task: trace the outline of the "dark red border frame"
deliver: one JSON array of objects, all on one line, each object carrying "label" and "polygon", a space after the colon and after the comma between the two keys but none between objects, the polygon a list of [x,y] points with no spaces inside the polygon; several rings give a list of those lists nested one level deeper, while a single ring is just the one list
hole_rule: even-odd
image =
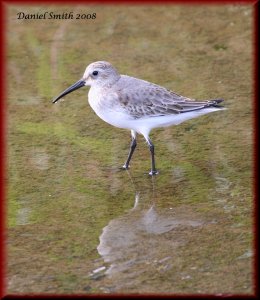
[{"label": "dark red border frame", "polygon": [[[21,298],[25,299],[38,298],[36,299],[69,298],[147,298],[155,298],[159,297],[166,298],[217,298],[221,297],[238,298],[242,299],[247,298],[256,298],[259,296],[258,277],[258,239],[257,241],[258,225],[257,215],[258,207],[257,199],[258,193],[258,175],[257,173],[258,159],[258,112],[259,107],[258,102],[259,91],[257,83],[259,72],[259,63],[258,54],[259,47],[258,28],[257,24],[258,18],[259,0],[218,0],[211,1],[209,0],[165,0],[161,1],[157,0],[126,0],[122,1],[110,0],[78,0],[74,1],[70,0],[34,0],[0,0],[0,95],[0,299],[17,299]],[[6,295],[6,249],[5,244],[7,232],[6,227],[6,208],[7,204],[6,197],[6,184],[7,180],[6,175],[7,168],[6,163],[6,108],[7,104],[6,95],[6,86],[7,82],[6,77],[6,63],[7,59],[6,46],[6,34],[5,10],[8,4],[15,5],[33,5],[50,4],[60,5],[80,3],[85,4],[95,3],[96,4],[107,4],[134,5],[139,4],[143,5],[156,4],[160,5],[167,4],[171,5],[174,4],[196,4],[200,5],[205,4],[216,4],[220,5],[231,4],[246,4],[254,6],[254,41],[252,57],[254,61],[253,75],[254,79],[254,148],[254,168],[253,172],[254,178],[253,182],[254,198],[254,210],[253,214],[254,224],[254,252],[253,267],[255,271],[254,276],[254,294],[250,295],[235,295],[231,294],[215,295],[183,295],[179,294],[147,295],[134,294],[128,295],[117,294],[113,295],[107,295],[103,294],[95,295],[91,295],[81,294],[75,295],[35,294],[13,295]]]}]

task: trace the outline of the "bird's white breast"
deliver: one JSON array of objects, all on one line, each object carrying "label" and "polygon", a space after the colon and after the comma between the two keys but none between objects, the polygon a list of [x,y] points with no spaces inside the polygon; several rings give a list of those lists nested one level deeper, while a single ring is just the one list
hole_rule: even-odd
[{"label": "bird's white breast", "polygon": [[100,103],[101,101],[102,95],[97,88],[91,87],[88,94],[88,100],[89,104],[94,111],[98,114],[98,113],[102,108]]},{"label": "bird's white breast", "polygon": [[128,128],[126,120],[130,117],[125,114],[118,102],[118,96],[116,92],[111,92],[107,89],[102,89],[95,87],[91,87],[89,91],[88,98],[89,103],[91,107],[100,118],[106,122],[114,126],[122,128]]}]

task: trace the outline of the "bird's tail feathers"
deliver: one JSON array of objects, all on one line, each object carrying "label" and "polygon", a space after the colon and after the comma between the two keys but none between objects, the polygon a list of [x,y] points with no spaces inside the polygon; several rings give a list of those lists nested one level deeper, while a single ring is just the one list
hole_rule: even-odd
[{"label": "bird's tail feathers", "polygon": [[212,99],[207,102],[209,102],[209,106],[211,107],[222,108],[224,107],[220,105],[219,104],[225,100],[222,99]]}]

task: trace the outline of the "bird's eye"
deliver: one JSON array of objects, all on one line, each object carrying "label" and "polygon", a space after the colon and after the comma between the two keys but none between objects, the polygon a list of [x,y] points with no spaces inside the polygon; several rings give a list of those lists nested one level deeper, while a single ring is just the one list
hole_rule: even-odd
[{"label": "bird's eye", "polygon": [[98,71],[93,71],[92,75],[97,76],[98,75]]}]

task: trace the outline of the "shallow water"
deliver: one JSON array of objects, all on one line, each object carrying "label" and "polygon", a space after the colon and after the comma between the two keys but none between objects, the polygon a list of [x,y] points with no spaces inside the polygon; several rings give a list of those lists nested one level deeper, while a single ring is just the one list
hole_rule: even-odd
[{"label": "shallow water", "polygon": [[[253,159],[252,56],[252,7],[248,5],[148,6],[73,6],[73,12],[97,12],[96,21],[76,20],[16,20],[16,13],[22,10],[32,13],[50,10],[57,12],[72,10],[70,6],[23,6],[8,6],[7,24],[8,52],[8,189],[7,292],[19,294],[27,293],[100,294],[104,293],[233,294],[249,294],[253,292],[253,250],[252,245]],[[103,123],[91,110],[86,101],[86,88],[75,92],[56,105],[52,105],[51,99],[81,77],[86,65],[95,60],[111,61],[121,72],[160,84],[188,97],[202,99],[224,97],[227,110],[201,117],[174,127],[154,130],[151,137],[155,145],[156,159],[159,175],[152,177],[148,175],[150,163],[149,151],[142,137],[138,136],[138,145],[129,171],[119,170],[126,158],[130,140],[130,133]]]}]

